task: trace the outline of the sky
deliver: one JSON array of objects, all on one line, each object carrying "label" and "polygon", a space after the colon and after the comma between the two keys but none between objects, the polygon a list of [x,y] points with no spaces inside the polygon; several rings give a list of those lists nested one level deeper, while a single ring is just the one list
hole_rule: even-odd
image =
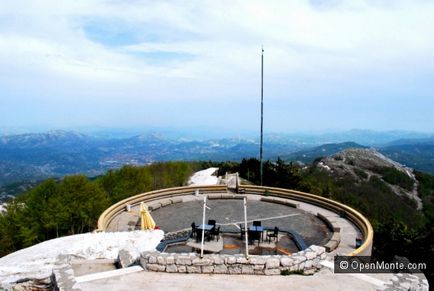
[{"label": "sky", "polygon": [[2,1],[0,8],[0,128],[53,129],[77,129],[87,127],[167,127],[171,128],[249,131],[259,130],[261,45],[264,47],[264,130],[271,132],[301,132],[350,129],[399,130],[434,132],[434,0],[353,0],[221,1],[61,0],[26,0],[22,1]]}]

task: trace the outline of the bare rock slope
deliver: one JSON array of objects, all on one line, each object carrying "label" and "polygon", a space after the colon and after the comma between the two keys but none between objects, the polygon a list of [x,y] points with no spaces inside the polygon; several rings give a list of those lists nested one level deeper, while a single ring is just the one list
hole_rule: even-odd
[{"label": "bare rock slope", "polygon": [[321,159],[316,166],[331,172],[337,178],[351,177],[357,181],[368,180],[373,176],[376,176],[384,181],[397,196],[405,195],[412,199],[416,202],[418,210],[422,208],[422,202],[418,194],[418,182],[411,168],[402,165],[390,159],[373,149],[351,148],[342,151],[334,155]]}]

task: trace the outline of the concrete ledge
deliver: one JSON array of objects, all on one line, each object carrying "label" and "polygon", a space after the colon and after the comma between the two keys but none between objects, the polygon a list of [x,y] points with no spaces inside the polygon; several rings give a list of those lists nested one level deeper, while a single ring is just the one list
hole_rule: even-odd
[{"label": "concrete ledge", "polygon": [[336,232],[340,232],[340,227],[335,224],[337,223],[333,220],[328,219],[328,218],[320,213],[316,213],[318,214],[316,216],[324,222],[331,231]]},{"label": "concrete ledge", "polygon": [[335,241],[340,242],[341,238],[340,233],[338,232],[334,232],[330,240],[331,240]]},{"label": "concrete ledge", "polygon": [[126,268],[118,269],[110,271],[95,273],[78,277],[75,278],[76,282],[79,283],[109,278],[113,277],[118,276],[144,271],[144,269],[140,266],[134,266]]},{"label": "concrete ledge", "polygon": [[283,205],[295,208],[299,208],[300,206],[300,204],[298,203],[294,203],[292,202],[279,199],[262,197],[261,196],[260,201],[274,203]]},{"label": "concrete ledge", "polygon": [[172,201],[170,200],[165,200],[161,202],[161,207],[164,207],[172,204]]},{"label": "concrete ledge", "polygon": [[337,241],[333,241],[331,240],[326,244],[324,246],[327,252],[330,252],[334,250],[338,247],[339,243]]},{"label": "concrete ledge", "polygon": [[173,203],[171,204],[181,203],[183,201],[182,198],[173,198],[169,200]]},{"label": "concrete ledge", "polygon": [[340,243],[341,237],[339,232],[334,232],[331,238],[328,243],[323,246],[325,247],[327,252],[330,252],[334,250],[338,247]]},{"label": "concrete ledge", "polygon": [[161,204],[159,203],[153,203],[155,204],[148,205],[148,209],[151,211],[161,208]]},{"label": "concrete ledge", "polygon": [[85,259],[71,259],[70,262],[70,264],[74,265],[75,264],[80,264],[84,265],[89,264],[89,265],[98,264],[113,264],[117,263],[117,260],[115,259],[91,259],[93,260]]},{"label": "concrete ledge", "polygon": [[221,199],[222,195],[220,194],[209,194],[208,197],[208,199],[212,200],[216,200]]},{"label": "concrete ledge", "polygon": [[70,262],[73,258],[69,257],[65,255],[60,255],[56,260],[54,265],[52,274],[50,279],[53,285],[53,290],[65,291],[70,290],[74,290],[73,287],[77,282],[74,276],[74,271]]},{"label": "concrete ledge", "polygon": [[227,199],[240,199],[240,200],[244,199],[244,196],[237,195],[231,194],[208,194],[208,199],[212,200]]},{"label": "concrete ledge", "polygon": [[222,194],[221,197],[221,199],[235,199],[236,196],[232,194]]}]

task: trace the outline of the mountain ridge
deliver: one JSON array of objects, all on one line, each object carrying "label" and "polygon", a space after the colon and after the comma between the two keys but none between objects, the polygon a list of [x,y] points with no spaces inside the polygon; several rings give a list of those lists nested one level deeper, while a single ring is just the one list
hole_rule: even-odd
[{"label": "mountain ridge", "polygon": [[376,177],[386,183],[392,192],[398,196],[406,196],[415,201],[418,210],[422,210],[422,201],[418,193],[418,182],[412,169],[397,162],[385,156],[374,149],[358,148],[349,148],[327,157],[321,159],[316,166],[331,172],[336,177],[352,176],[350,178],[358,183],[369,181],[372,177]]},{"label": "mountain ridge", "polygon": [[[73,131],[57,130],[44,133],[36,133],[0,136],[0,186],[16,182],[33,182],[50,177],[60,177],[71,174],[82,173],[88,176],[94,176],[99,175],[110,169],[120,168],[124,165],[144,165],[158,161],[181,160],[208,160],[223,161],[227,160],[238,161],[245,158],[258,156],[259,144],[257,140],[242,137],[217,139],[197,140],[178,138],[170,138],[159,132],[152,132],[134,135],[127,138],[104,138]],[[317,141],[311,139],[313,135],[307,135],[307,139],[275,135],[269,140],[265,139],[264,148],[264,159],[274,159],[281,157],[286,160],[310,163],[316,158],[334,154],[346,148],[366,148],[366,145],[348,141],[341,143],[330,143],[312,147]],[[407,139],[404,145],[391,143],[387,146],[375,148],[380,152],[392,159],[418,170],[434,173],[434,145],[428,144],[411,144],[412,139]],[[353,131],[360,136],[366,131]],[[420,136],[414,142],[421,141]]]}]

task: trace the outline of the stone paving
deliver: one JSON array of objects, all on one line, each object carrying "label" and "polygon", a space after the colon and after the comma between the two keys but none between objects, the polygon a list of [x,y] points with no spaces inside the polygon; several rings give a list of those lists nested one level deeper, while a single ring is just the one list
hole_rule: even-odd
[{"label": "stone paving", "polygon": [[[316,216],[316,212],[308,213],[303,210],[298,209],[284,205],[274,203],[259,201],[260,196],[254,195],[248,195],[247,212],[249,224],[254,220],[261,220],[263,226],[273,228],[275,225],[281,229],[290,229],[299,233],[308,244],[323,245],[330,239],[332,232],[326,227],[325,223]],[[171,204],[157,209],[151,212],[151,214],[158,226],[166,232],[171,232],[192,227],[190,223],[195,222],[197,226],[202,223],[203,200],[202,196],[196,197],[188,195],[183,203]],[[210,209],[207,209],[206,218],[217,220],[217,225],[221,226],[222,231],[231,231],[235,232],[239,231],[238,225],[244,222],[244,215],[243,200],[237,199],[223,199],[219,200],[208,200],[207,205]],[[110,224],[109,229],[113,231],[117,229],[121,231],[130,228],[129,224],[137,223],[138,217],[131,213],[124,212],[117,216]],[[136,207],[133,207],[133,211],[136,211]]]},{"label": "stone paving", "polygon": [[[312,244],[323,245],[331,238],[332,233],[328,229],[324,227],[324,223],[316,217],[316,213],[320,213],[340,228],[340,242],[336,250],[330,253],[330,258],[337,254],[345,254],[349,253],[355,249],[355,240],[362,235],[357,227],[348,220],[329,210],[310,204],[289,199],[274,198],[277,200],[288,201],[299,205],[299,209],[294,208],[278,204],[258,201],[264,196],[256,195],[246,195],[248,198],[248,207],[247,211],[249,220],[263,219],[268,217],[289,216],[268,220],[264,220],[263,225],[271,227],[277,226],[283,229],[288,228],[293,229],[301,235],[308,245]],[[165,232],[169,232],[190,227],[191,222],[201,223],[202,219],[203,200],[202,196],[187,195],[180,197],[184,203],[171,204],[153,211],[151,213],[157,223]],[[231,222],[243,222],[243,209],[242,200],[231,200],[209,200],[208,203],[211,209],[207,213],[207,218],[217,218],[218,223],[223,224],[223,229],[227,228],[234,231],[238,229]],[[138,212],[138,206],[132,208],[131,212],[123,212],[112,220],[107,231],[126,231],[134,229],[135,225],[139,218],[136,212]]]}]

